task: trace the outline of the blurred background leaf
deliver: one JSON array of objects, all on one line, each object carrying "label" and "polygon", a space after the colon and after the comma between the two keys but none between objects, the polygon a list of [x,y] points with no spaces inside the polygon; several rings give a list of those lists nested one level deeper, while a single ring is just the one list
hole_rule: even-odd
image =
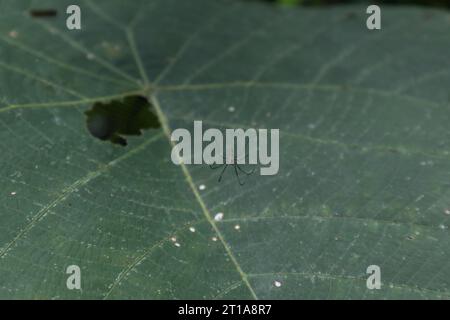
[{"label": "blurred background leaf", "polygon": [[378,4],[401,5],[421,5],[425,6],[446,7],[450,7],[450,1],[446,0],[380,0],[376,1],[354,0],[260,0],[263,1],[278,3],[284,5],[328,5],[351,4],[359,4],[363,3],[372,4]]}]

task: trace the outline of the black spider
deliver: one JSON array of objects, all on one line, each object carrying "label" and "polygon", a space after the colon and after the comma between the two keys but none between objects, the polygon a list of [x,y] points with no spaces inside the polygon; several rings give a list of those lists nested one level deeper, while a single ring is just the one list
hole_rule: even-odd
[{"label": "black spider", "polygon": [[237,162],[238,160],[236,156],[233,156],[232,159],[231,163],[227,163],[227,162],[224,156],[224,163],[222,164],[214,164],[210,165],[210,168],[214,170],[223,167],[223,168],[220,175],[218,179],[218,182],[220,182],[224,173],[229,165],[232,165],[234,168],[235,174],[237,178],[239,183],[241,186],[245,184],[245,182],[241,182],[238,171],[240,171],[248,176],[249,175],[253,174],[255,170],[255,168],[253,168],[250,172],[246,171],[240,167],[240,166]]}]

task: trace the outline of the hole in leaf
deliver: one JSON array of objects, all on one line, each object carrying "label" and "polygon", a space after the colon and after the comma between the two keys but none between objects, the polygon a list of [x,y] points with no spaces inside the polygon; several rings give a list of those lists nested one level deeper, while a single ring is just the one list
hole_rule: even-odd
[{"label": "hole in leaf", "polygon": [[107,102],[106,103],[100,102],[95,103],[91,109],[85,112],[87,119],[87,127],[92,136],[104,141],[109,141],[115,144],[126,146],[128,141],[122,135],[132,135],[136,136],[141,135],[141,130],[152,128],[160,128],[159,120],[155,112],[153,107],[145,97],[137,95],[133,95]]}]

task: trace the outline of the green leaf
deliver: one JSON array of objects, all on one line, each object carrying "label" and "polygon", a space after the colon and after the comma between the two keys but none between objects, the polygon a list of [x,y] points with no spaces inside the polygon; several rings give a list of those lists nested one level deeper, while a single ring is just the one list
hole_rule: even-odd
[{"label": "green leaf", "polygon": [[[84,298],[88,299],[147,298],[274,298],[295,299],[318,298],[450,298],[449,237],[450,188],[449,19],[449,12],[410,7],[382,7],[382,30],[369,32],[365,25],[365,7],[342,6],[323,9],[290,8],[235,1],[188,0],[118,1],[20,1],[0,1],[0,139],[3,152],[0,158],[0,298]],[[280,170],[277,176],[250,175],[241,188],[230,170],[218,184],[217,173],[205,165],[175,165],[171,162],[169,134],[175,128],[192,126],[193,120],[203,120],[205,125],[221,128],[280,128]],[[130,136],[126,148],[90,136],[84,113],[97,103],[119,100],[131,95],[145,95],[154,107],[162,127],[146,130],[139,136]],[[82,31],[70,31],[65,28],[66,6],[78,2],[82,11]],[[81,290],[68,290],[66,268],[72,264],[81,267]],[[367,266],[380,265],[382,289],[367,290]],[[58,9],[56,18],[32,18],[27,12],[32,8]],[[213,219],[218,212],[224,213],[221,222]]]}]

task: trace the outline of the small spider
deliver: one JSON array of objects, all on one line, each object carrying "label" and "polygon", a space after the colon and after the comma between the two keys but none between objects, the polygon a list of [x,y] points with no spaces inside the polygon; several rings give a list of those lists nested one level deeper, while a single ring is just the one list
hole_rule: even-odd
[{"label": "small spider", "polygon": [[234,167],[234,171],[239,183],[241,186],[245,184],[245,182],[242,182],[239,175],[239,171],[240,171],[246,175],[250,175],[254,173],[255,169],[254,167],[251,171],[246,171],[239,166],[238,162],[237,164],[238,160],[236,156],[233,156],[233,152],[230,152],[230,155],[228,159],[230,161],[226,161],[226,159],[224,156],[224,163],[222,164],[214,164],[210,165],[210,168],[214,170],[223,167],[223,168],[220,175],[218,179],[218,182],[220,182],[222,178],[224,173],[229,165],[231,165]]}]

